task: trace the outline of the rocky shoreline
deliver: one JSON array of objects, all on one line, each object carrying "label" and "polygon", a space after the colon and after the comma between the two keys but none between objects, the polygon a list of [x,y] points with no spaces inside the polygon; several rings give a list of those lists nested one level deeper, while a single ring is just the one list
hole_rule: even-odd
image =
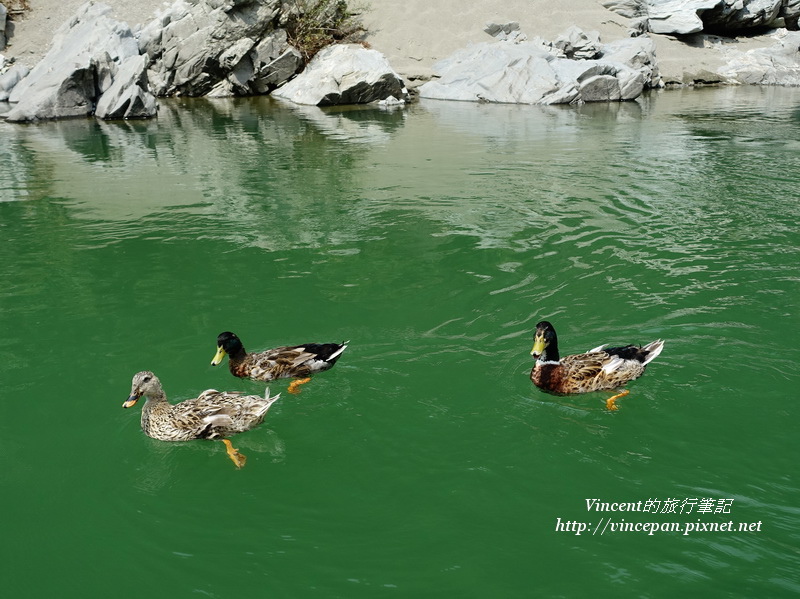
[{"label": "rocky shoreline", "polygon": [[[45,19],[38,3],[22,19],[9,22],[0,3],[0,29],[8,46],[0,51],[0,102],[8,101],[1,117],[14,122],[93,115],[105,119],[148,118],[157,115],[157,96],[239,96],[267,94],[300,104],[321,105],[379,102],[389,106],[407,102],[410,88],[423,97],[464,101],[542,104],[633,100],[648,88],[708,84],[800,85],[800,0],[575,0],[567,10],[545,0],[493,0],[467,9],[451,0],[431,8],[418,0],[403,3],[375,0],[361,16],[367,31],[359,43],[337,44],[321,51],[308,63],[288,32],[289,25],[319,6],[343,9],[338,2],[286,2],[275,0],[179,0],[168,6],[152,0],[125,4],[118,0],[77,5],[73,0],[42,0],[59,8]],[[65,12],[72,11],[51,34],[46,27]],[[131,27],[114,14],[140,20]]]}]

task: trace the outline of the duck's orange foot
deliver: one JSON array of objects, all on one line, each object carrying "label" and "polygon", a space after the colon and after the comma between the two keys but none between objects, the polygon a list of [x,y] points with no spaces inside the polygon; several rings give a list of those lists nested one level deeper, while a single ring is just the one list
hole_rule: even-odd
[{"label": "duck's orange foot", "polygon": [[630,390],[623,390],[623,391],[611,397],[606,400],[606,406],[608,410],[617,410],[619,409],[616,404],[616,400],[629,394]]},{"label": "duck's orange foot", "polygon": [[247,458],[236,449],[232,446],[231,442],[227,439],[221,439],[226,446],[227,453],[230,458],[234,463],[236,465],[237,469],[241,469],[246,463]]},{"label": "duck's orange foot", "polygon": [[311,381],[311,378],[303,378],[301,379],[296,379],[291,382],[288,387],[287,392],[294,394],[299,394],[301,390],[297,388],[303,384],[305,384]]}]

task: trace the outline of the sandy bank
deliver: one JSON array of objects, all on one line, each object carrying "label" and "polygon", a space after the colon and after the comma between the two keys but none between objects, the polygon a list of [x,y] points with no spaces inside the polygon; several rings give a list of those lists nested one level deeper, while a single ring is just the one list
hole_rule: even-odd
[{"label": "sandy bank", "polygon": [[[605,8],[595,0],[572,0],[562,3],[554,3],[550,0],[483,0],[473,3],[465,3],[460,0],[367,0],[363,20],[369,31],[366,41],[385,55],[396,71],[411,82],[429,78],[436,61],[469,44],[488,41],[492,38],[482,31],[488,22],[503,23],[517,20],[525,34],[551,40],[573,24],[587,31],[599,31],[603,43],[626,37],[630,21]],[[32,67],[46,53],[56,29],[73,15],[85,0],[29,0],[30,10],[23,19],[15,22],[13,36],[4,54]],[[668,36],[652,35],[656,42],[660,70],[667,80],[690,82],[696,73],[715,72],[726,63],[720,49],[697,39],[689,43]],[[104,0],[112,8],[114,16],[132,26],[149,22],[157,12],[171,3],[160,0]],[[735,40],[735,48],[741,50],[771,45],[775,41],[767,35]],[[359,6],[361,0],[352,0],[351,5]]]}]

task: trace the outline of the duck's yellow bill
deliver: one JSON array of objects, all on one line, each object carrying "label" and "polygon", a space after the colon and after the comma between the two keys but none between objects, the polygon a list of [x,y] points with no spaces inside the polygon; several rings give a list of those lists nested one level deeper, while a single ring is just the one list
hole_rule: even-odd
[{"label": "duck's yellow bill", "polygon": [[531,351],[531,355],[536,356],[541,355],[544,351],[546,346],[545,341],[543,336],[537,336],[534,340],[534,344]]},{"label": "duck's yellow bill", "polygon": [[215,366],[221,363],[222,360],[226,354],[225,350],[220,346],[219,345],[217,351],[210,364]]},{"label": "duck's yellow bill", "polygon": [[123,409],[124,408],[129,408],[134,406],[137,402],[139,398],[138,396],[132,395],[122,404]]}]

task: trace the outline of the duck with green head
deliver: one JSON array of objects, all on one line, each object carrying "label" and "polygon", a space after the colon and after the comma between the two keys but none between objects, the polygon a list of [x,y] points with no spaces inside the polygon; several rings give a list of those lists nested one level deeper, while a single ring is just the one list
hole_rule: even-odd
[{"label": "duck with green head", "polygon": [[[530,353],[536,361],[529,377],[536,386],[546,391],[557,394],[575,394],[615,389],[639,377],[644,373],[646,365],[660,354],[665,343],[661,340],[654,341],[644,346],[630,345],[608,348],[600,346],[585,353],[561,357],[556,332],[552,324],[546,320],[536,324],[533,347]],[[617,409],[615,400],[629,393],[625,390],[607,400],[607,407],[613,410]]]},{"label": "duck with green head", "polygon": [[310,375],[332,368],[347,347],[348,342],[319,344],[315,343],[280,347],[256,353],[247,353],[240,339],[233,332],[222,332],[217,339],[217,351],[211,362],[212,366],[220,364],[225,356],[228,355],[230,372],[237,377],[263,381],[270,381],[281,378],[295,378],[287,390],[291,393],[299,393],[298,386],[310,381]]}]

